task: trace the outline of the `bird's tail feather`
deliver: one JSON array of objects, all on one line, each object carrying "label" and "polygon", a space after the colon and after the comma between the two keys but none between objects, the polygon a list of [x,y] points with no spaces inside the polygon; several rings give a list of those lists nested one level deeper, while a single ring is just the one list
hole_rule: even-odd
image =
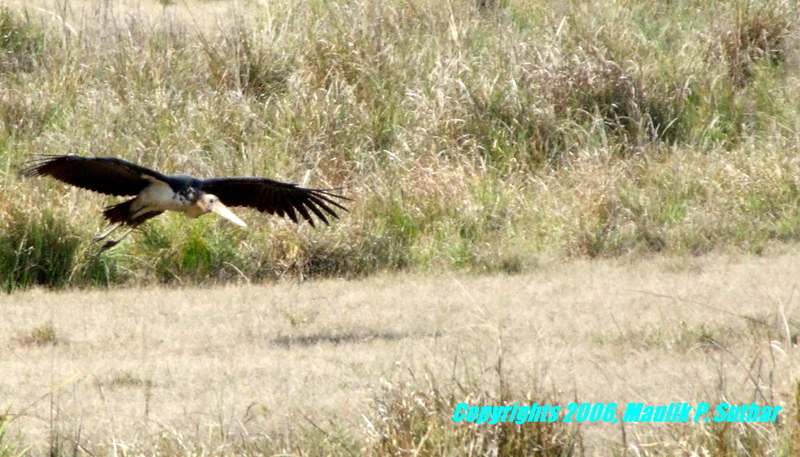
[{"label": "bird's tail feather", "polygon": [[109,206],[103,211],[104,217],[111,223],[127,223],[130,212],[131,206],[134,199],[131,199],[115,205]]}]

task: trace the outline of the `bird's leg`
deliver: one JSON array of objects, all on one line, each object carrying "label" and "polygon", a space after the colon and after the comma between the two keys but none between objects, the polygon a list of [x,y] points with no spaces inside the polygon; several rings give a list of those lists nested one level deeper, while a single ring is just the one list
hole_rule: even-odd
[{"label": "bird's leg", "polygon": [[120,228],[123,224],[121,223],[117,223],[104,232],[100,234],[93,237],[91,242],[92,244],[96,242],[104,239],[111,235],[113,232]]},{"label": "bird's leg", "polygon": [[117,244],[118,244],[119,240],[115,241],[107,241],[100,249],[97,254],[99,254],[113,247]]},{"label": "bird's leg", "polygon": [[[125,238],[137,228],[137,226],[134,226],[124,233],[121,237],[116,240],[107,241],[101,248],[98,254],[103,252],[106,250],[111,248],[115,246]],[[110,233],[107,235],[106,236],[110,235]],[[116,230],[117,226],[114,230]]]},{"label": "bird's leg", "polygon": [[[115,246],[137,228],[139,224],[133,226],[120,237],[116,240],[112,240],[106,241],[103,245],[98,252],[98,254],[103,252]],[[107,238],[116,231],[122,227],[125,223],[117,223],[104,232],[94,237],[91,242],[92,244],[99,241],[103,240]]]}]

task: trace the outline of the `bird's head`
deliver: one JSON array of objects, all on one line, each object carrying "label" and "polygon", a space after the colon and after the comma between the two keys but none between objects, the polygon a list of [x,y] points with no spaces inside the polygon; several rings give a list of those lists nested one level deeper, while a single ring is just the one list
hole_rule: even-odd
[{"label": "bird's head", "polygon": [[190,217],[198,217],[203,214],[213,212],[242,227],[247,227],[246,223],[239,218],[234,214],[221,202],[217,196],[210,194],[202,193],[199,197],[186,213]]}]

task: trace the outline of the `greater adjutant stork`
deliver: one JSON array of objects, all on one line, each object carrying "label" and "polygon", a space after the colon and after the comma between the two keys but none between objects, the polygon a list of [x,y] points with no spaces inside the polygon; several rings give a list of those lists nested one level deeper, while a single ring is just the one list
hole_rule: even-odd
[{"label": "greater adjutant stork", "polygon": [[337,199],[350,200],[336,193],[336,189],[310,189],[265,178],[252,177],[199,179],[186,175],[166,175],[118,158],[104,157],[91,158],[72,155],[41,155],[30,161],[20,174],[24,176],[49,176],[68,184],[108,195],[136,197],[104,209],[104,217],[114,226],[94,238],[93,242],[105,239],[120,227],[129,226],[129,230],[115,241],[106,241],[100,252],[117,244],[142,223],[168,210],[182,212],[192,219],[207,213],[213,212],[242,227],[246,227],[245,223],[226,207],[242,206],[254,208],[260,211],[280,216],[288,216],[294,223],[300,223],[298,214],[313,227],[315,216],[328,225],[328,216],[339,218],[334,209],[347,210]]}]

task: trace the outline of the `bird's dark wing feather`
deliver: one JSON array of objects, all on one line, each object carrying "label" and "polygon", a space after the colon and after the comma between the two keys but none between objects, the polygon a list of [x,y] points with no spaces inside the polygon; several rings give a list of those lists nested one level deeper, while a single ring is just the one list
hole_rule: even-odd
[{"label": "bird's dark wing feather", "polygon": [[100,157],[92,158],[68,155],[41,155],[26,163],[26,167],[20,172],[20,176],[49,176],[71,185],[109,195],[124,196],[136,195],[151,183],[145,177],[150,177],[165,181],[166,177],[160,173],[121,159]]},{"label": "bird's dark wing feather", "polygon": [[298,223],[297,213],[313,227],[315,222],[311,213],[328,225],[328,215],[338,218],[335,209],[347,211],[345,207],[334,199],[351,200],[335,193],[336,189],[309,189],[264,178],[217,178],[202,180],[202,190],[207,193],[216,195],[225,206],[242,206],[251,207],[263,212],[280,216],[288,216],[293,222]]}]

